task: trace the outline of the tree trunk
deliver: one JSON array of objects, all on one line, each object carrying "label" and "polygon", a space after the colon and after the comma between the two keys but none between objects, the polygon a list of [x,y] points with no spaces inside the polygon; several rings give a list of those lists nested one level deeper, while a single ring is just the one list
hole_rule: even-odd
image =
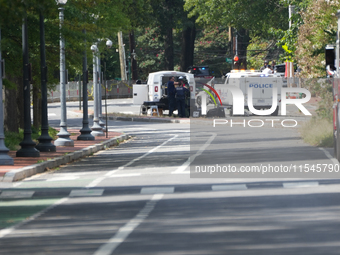
[{"label": "tree trunk", "polygon": [[173,51],[174,53],[173,46],[173,36],[172,27],[168,27],[170,28],[167,28],[167,33],[166,33],[164,45],[165,49],[164,56],[165,54],[165,68],[168,70],[174,70],[174,64]]},{"label": "tree trunk", "polygon": [[130,31],[129,36],[129,47],[131,59],[131,67],[132,79],[134,82],[138,79],[137,62],[133,55],[133,53],[136,53],[135,46],[135,40],[134,31]]},{"label": "tree trunk", "polygon": [[246,29],[239,29],[238,32],[238,54],[240,61],[240,69],[247,69],[247,48],[249,44],[250,40],[249,33]]},{"label": "tree trunk", "polygon": [[5,87],[4,96],[5,94],[4,105],[4,130],[7,131],[18,133],[19,131],[19,120],[18,116],[16,100],[12,100],[16,98],[17,98],[17,90],[14,88],[9,88]]},{"label": "tree trunk", "polygon": [[194,23],[192,27],[188,27],[182,31],[182,45],[181,56],[180,67],[181,71],[186,72],[188,69],[188,67],[193,65],[194,51],[194,47],[195,37],[196,33]]}]

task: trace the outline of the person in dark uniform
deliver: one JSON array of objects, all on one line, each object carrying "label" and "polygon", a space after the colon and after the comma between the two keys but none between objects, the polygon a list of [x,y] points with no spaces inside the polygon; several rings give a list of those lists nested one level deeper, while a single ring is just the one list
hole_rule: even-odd
[{"label": "person in dark uniform", "polygon": [[261,72],[265,69],[268,68],[268,60],[266,60],[265,59],[264,64],[260,69],[260,73]]},{"label": "person in dark uniform", "polygon": [[174,109],[175,111],[176,101],[175,95],[176,93],[175,87],[174,85],[179,83],[177,82],[175,82],[175,78],[172,76],[171,75],[167,84],[167,94],[169,106],[169,116],[171,117],[173,114]]},{"label": "person in dark uniform", "polygon": [[188,90],[184,85],[183,76],[182,79],[179,79],[179,85],[175,88],[176,90],[176,100],[177,104],[178,112],[179,117],[186,117],[185,106],[185,100],[186,94]]}]

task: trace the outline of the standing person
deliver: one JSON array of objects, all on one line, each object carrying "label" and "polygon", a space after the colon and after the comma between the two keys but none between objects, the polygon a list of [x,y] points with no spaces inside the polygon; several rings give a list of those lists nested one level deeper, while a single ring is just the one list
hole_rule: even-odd
[{"label": "standing person", "polygon": [[276,70],[276,66],[275,68],[276,64],[276,61],[274,60],[273,59],[271,67],[273,71],[273,74]]},{"label": "standing person", "polygon": [[176,101],[175,96],[176,92],[175,87],[174,85],[179,83],[174,81],[176,79],[172,76],[168,78],[170,79],[169,80],[167,84],[167,94],[169,106],[169,116],[170,118],[173,114],[174,109],[175,111]]},{"label": "standing person", "polygon": [[268,67],[268,60],[266,60],[265,59],[264,64],[260,69],[260,73],[261,72]]},{"label": "standing person", "polygon": [[179,81],[179,86],[176,87],[176,100],[177,104],[178,112],[179,117],[186,117],[185,108],[185,94],[186,94],[188,89],[184,86],[184,82],[183,77],[180,77]]}]

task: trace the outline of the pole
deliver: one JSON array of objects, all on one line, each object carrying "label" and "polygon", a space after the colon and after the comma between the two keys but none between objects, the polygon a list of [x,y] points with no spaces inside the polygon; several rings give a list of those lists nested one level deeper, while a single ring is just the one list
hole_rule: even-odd
[{"label": "pole", "polygon": [[108,138],[108,119],[107,104],[107,87],[106,74],[105,76],[106,70],[106,62],[104,62],[104,73],[103,75],[105,87],[105,106],[106,122],[106,138]]},{"label": "pole", "polygon": [[3,86],[2,82],[3,72],[2,74],[3,68],[3,64],[1,52],[1,27],[0,29],[0,165],[12,165],[14,164],[14,160],[9,156],[7,155],[9,151],[9,150],[5,145],[4,126],[3,106],[3,99],[2,90]]},{"label": "pole", "polygon": [[103,129],[104,131],[104,127],[105,123],[102,120],[102,77],[101,66],[101,62],[100,53],[98,52],[97,60],[97,64],[98,80],[98,107],[99,113],[98,111],[99,117],[99,124]]},{"label": "pole", "polygon": [[121,76],[121,80],[127,81],[126,69],[125,52],[124,46],[123,43],[123,38],[121,30],[119,33],[118,31],[118,36],[119,54],[120,60]]},{"label": "pole", "polygon": [[98,79],[97,74],[98,76],[97,65],[97,57],[96,55],[97,51],[97,47],[96,46],[94,51],[93,49],[93,83],[94,103],[94,113],[93,126],[91,127],[92,131],[91,134],[94,136],[104,136],[103,130],[101,126],[99,124],[99,119],[98,114],[99,116],[98,94]]},{"label": "pole", "polygon": [[67,115],[66,102],[65,77],[65,45],[64,38],[61,31],[64,19],[64,12],[63,14],[64,9],[63,7],[59,7],[60,31],[60,97],[61,113],[60,132],[57,134],[59,138],[53,143],[57,146],[67,146],[72,147],[74,146],[74,142],[70,139],[70,135],[67,130]]},{"label": "pole", "polygon": [[35,150],[36,143],[32,141],[31,136],[32,131],[31,130],[31,116],[30,93],[30,78],[29,67],[30,69],[29,63],[28,40],[27,17],[26,12],[23,20],[22,31],[22,36],[23,58],[23,80],[24,100],[23,98],[24,104],[24,140],[20,143],[21,149],[16,152],[16,157],[39,157],[40,153],[36,148]]},{"label": "pole", "polygon": [[[83,118],[82,122],[83,126],[80,132],[82,134],[77,137],[77,140],[95,140],[95,138],[91,133],[91,129],[89,128],[88,113],[88,93],[87,89],[88,77],[87,63],[86,46],[86,38],[85,41],[85,47],[83,59]],[[86,35],[86,31],[84,29],[83,31],[84,35]]]},{"label": "pole", "polygon": [[78,79],[78,88],[79,102],[79,110],[81,110],[81,74],[79,74]]},{"label": "pole", "polygon": [[39,143],[36,147],[39,151],[44,152],[56,152],[56,146],[51,143],[52,139],[49,135],[48,131],[49,129],[48,120],[47,97],[47,69],[46,65],[45,42],[45,37],[44,18],[41,10],[40,17],[40,45],[41,67],[41,89],[42,103],[41,101],[42,107],[42,114],[41,119],[42,117],[41,130],[41,135],[38,139]]}]

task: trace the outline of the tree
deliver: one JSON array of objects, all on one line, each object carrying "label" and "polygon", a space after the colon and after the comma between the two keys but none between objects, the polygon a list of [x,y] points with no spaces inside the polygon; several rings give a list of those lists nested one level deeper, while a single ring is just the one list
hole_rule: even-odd
[{"label": "tree", "polygon": [[287,28],[288,24],[288,13],[286,9],[275,0],[260,0],[256,1],[248,0],[238,0],[234,1],[226,0],[209,0],[205,1],[195,0],[186,0],[184,8],[189,11],[189,15],[197,17],[196,21],[201,24],[206,24],[226,27],[230,26],[236,29],[238,35],[239,57],[243,64],[246,65],[246,56],[247,50],[250,40],[253,36],[260,36],[264,38],[272,36],[270,29]]},{"label": "tree", "polygon": [[[0,19],[0,25],[3,31],[2,49],[4,58],[6,62],[6,72],[7,78],[4,82],[6,89],[5,112],[5,129],[12,131],[17,132],[19,126],[23,126],[21,114],[22,112],[22,73],[21,28],[23,15],[26,11],[28,18],[29,42],[30,61],[33,67],[32,72],[35,95],[39,96],[40,80],[39,25],[39,15],[42,10],[45,16],[46,47],[47,51],[48,80],[50,85],[58,83],[58,77],[53,77],[59,67],[59,27],[58,8],[54,0],[27,0],[23,1],[19,0],[0,0],[0,5],[2,12]],[[85,47],[89,51],[89,47],[84,44],[85,37],[82,31],[87,30],[86,37],[88,43],[96,42],[100,38],[113,38],[119,29],[126,29],[129,25],[129,19],[123,10],[125,4],[133,0],[127,0],[123,2],[118,0],[89,0],[85,1],[77,0],[69,1],[65,7],[65,20],[61,31],[65,37],[66,43],[66,65],[71,77],[81,73],[82,60],[83,52]],[[89,59],[92,55],[88,52]],[[34,105],[38,104],[35,100]],[[99,45],[101,48],[105,46]]]}]

